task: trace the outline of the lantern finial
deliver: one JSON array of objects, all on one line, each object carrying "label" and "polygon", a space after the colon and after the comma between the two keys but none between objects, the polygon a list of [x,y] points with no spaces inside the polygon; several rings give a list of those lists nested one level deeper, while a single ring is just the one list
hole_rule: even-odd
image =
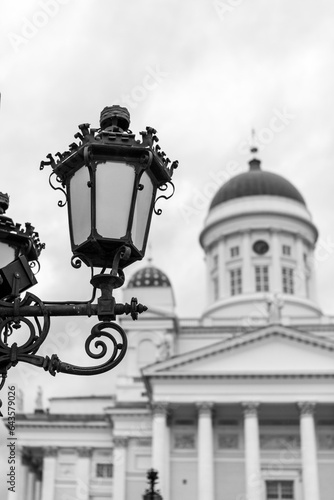
[{"label": "lantern finial", "polygon": [[117,127],[123,131],[127,131],[129,127],[130,123],[130,115],[128,110],[124,107],[118,105],[114,105],[109,107],[105,107],[102,111],[100,117],[100,125],[101,129],[105,129],[111,127]]},{"label": "lantern finial", "polygon": [[8,208],[9,206],[9,198],[8,194],[7,194],[0,192],[0,215],[4,214]]}]

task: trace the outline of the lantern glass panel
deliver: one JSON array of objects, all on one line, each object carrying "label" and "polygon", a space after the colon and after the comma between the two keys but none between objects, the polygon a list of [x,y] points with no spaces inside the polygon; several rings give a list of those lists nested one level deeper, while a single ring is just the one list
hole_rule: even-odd
[{"label": "lantern glass panel", "polygon": [[126,236],[135,180],[135,168],[124,163],[107,161],[103,163],[98,163],[96,173],[96,230],[102,237],[109,238],[120,238]]},{"label": "lantern glass panel", "polygon": [[134,244],[138,250],[142,250],[144,243],[144,239],[148,222],[150,218],[150,211],[152,203],[153,187],[152,181],[147,172],[144,172],[140,179],[140,183],[143,187],[143,190],[138,190],[134,214],[132,232],[132,240]]},{"label": "lantern glass panel", "polygon": [[88,167],[83,167],[76,171],[70,181],[71,218],[73,239],[75,246],[85,242],[91,233],[91,190],[88,185],[90,181],[90,173]]},{"label": "lantern glass panel", "polygon": [[12,246],[11,248],[7,243],[1,242],[0,243],[0,268],[2,268],[6,266],[10,263],[15,260],[15,250]]}]

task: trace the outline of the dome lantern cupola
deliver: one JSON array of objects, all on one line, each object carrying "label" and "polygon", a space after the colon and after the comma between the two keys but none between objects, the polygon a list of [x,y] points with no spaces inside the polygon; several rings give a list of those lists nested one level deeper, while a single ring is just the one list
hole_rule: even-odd
[{"label": "dome lantern cupola", "polygon": [[162,271],[151,264],[151,258],[148,259],[148,265],[138,270],[130,279],[127,286],[124,290],[124,300],[129,302],[134,294],[141,297],[141,301],[148,307],[148,313],[155,311],[174,313],[175,305],[174,295],[171,283],[167,275]]}]

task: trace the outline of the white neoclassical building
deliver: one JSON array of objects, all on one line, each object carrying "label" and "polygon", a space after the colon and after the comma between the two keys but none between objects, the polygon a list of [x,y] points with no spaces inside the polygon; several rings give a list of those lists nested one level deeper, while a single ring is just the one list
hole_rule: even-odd
[{"label": "white neoclassical building", "polygon": [[125,300],[136,294],[150,309],[137,323],[123,319],[122,324],[128,333],[129,347],[114,393],[99,397],[52,398],[49,410],[19,415],[17,419],[21,458],[18,500],[136,500],[141,498],[146,486],[145,472],[152,466],[159,471],[161,492],[164,500],[334,500],[334,320],[322,314],[316,295],[314,254],[318,233],[303,197],[291,183],[277,174],[262,170],[259,160],[252,158],[248,171],[236,176],[221,187],[213,199],[200,238],[206,259],[207,304],[199,319],[185,320],[176,316],[172,284],[164,273],[149,263],[132,277],[125,291]]}]

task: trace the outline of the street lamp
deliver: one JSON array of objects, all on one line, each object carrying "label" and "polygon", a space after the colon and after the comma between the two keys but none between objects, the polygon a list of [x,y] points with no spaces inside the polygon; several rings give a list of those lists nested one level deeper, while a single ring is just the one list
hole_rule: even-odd
[{"label": "street lamp", "polygon": [[143,500],[162,500],[162,497],[159,491],[155,488],[156,484],[158,481],[158,471],[152,468],[147,471],[147,478],[149,486],[146,490],[143,496]]},{"label": "street lamp", "polygon": [[[128,347],[125,331],[118,324],[111,322],[120,314],[130,314],[134,320],[147,308],[133,298],[130,304],[116,304],[112,291],[124,284],[124,268],[144,257],[153,212],[160,215],[162,210],[156,207],[156,202],[161,198],[169,199],[175,191],[171,178],[178,162],[171,163],[159,146],[155,130],[149,126],[141,134],[141,141],[129,130],[130,116],[127,109],[119,106],[110,106],[101,111],[100,129],[93,129],[86,123],[79,126],[80,131],[73,136],[80,142],[70,144],[68,152],[56,153],[57,161],[51,154],[47,155],[48,161],[41,161],[41,169],[48,164],[52,169],[49,180],[51,187],[62,192],[65,198],[57,203],[61,208],[67,204],[73,267],[79,268],[83,263],[91,268],[93,292],[92,299],[87,302],[43,302],[29,291],[22,300],[19,294],[37,282],[31,268],[38,263],[39,254],[44,247],[33,227],[27,223],[24,230],[3,214],[8,207],[9,200],[8,195],[0,194],[0,372],[2,376],[1,389],[9,368],[21,361],[42,367],[53,375],[59,372],[83,375],[92,375],[110,370],[122,360]],[[86,352],[93,359],[105,358],[107,352],[106,337],[111,342],[112,352],[105,362],[98,366],[82,367],[61,361],[56,354],[43,357],[35,354],[49,333],[51,316],[68,316],[97,315],[100,322],[93,327],[85,343]],[[29,331],[29,339],[22,345],[10,341],[13,331],[25,323]],[[172,190],[169,195],[164,194],[157,197],[158,190],[166,191],[170,185]],[[95,305],[96,289],[102,292]],[[91,347],[92,342],[99,352],[92,352]],[[100,272],[95,273],[95,267],[101,268]],[[42,326],[38,317],[43,318]]]}]

